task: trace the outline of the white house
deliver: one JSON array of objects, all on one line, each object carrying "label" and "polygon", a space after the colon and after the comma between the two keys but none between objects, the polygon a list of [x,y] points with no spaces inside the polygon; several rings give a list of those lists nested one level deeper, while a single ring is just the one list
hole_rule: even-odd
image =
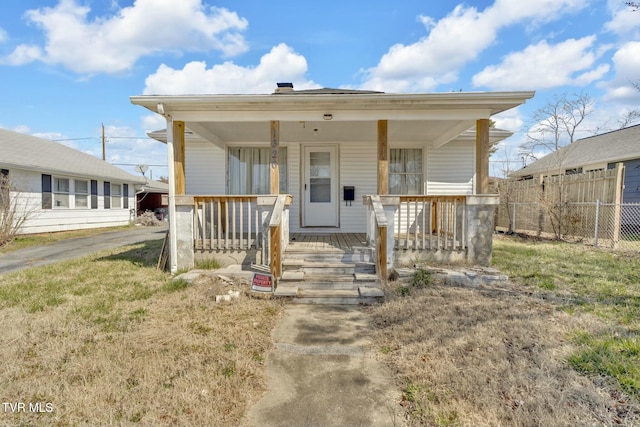
[{"label": "white house", "polygon": [[5,182],[11,186],[11,197],[20,201],[20,205],[28,212],[28,218],[20,230],[21,234],[35,233],[125,225],[135,219],[136,195],[137,188],[145,184],[145,179],[127,173],[120,169],[90,155],[51,141],[0,128],[0,170]]},{"label": "white house", "polygon": [[532,97],[534,92],[397,94],[335,89],[293,91],[292,84],[279,84],[275,93],[260,95],[133,96],[130,101],[166,117],[168,129],[150,135],[167,143],[169,160],[171,270],[193,266],[194,251],[247,251],[257,248],[265,251],[264,259],[278,278],[291,236],[327,236],[346,243],[348,234],[363,235],[376,254],[378,273],[382,275],[404,255],[420,253],[442,260],[461,260],[485,264],[491,261],[491,216],[497,198],[488,194],[488,161],[490,141],[505,138],[511,133],[490,130],[489,117],[515,107]]}]

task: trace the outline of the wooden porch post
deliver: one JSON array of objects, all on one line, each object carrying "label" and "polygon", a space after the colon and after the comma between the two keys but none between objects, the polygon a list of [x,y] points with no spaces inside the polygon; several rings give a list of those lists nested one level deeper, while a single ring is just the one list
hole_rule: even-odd
[{"label": "wooden porch post", "polygon": [[181,121],[173,121],[172,131],[173,137],[173,154],[174,176],[174,195],[185,195],[186,191],[185,176],[185,168],[184,164],[185,160],[185,124]]},{"label": "wooden porch post", "polygon": [[490,123],[489,119],[478,119],[476,127],[476,194],[489,194],[489,147],[490,149],[489,132]]},{"label": "wooden porch post", "polygon": [[279,121],[271,121],[270,124],[270,194],[275,195],[279,194],[279,143],[280,139],[279,134]]},{"label": "wooden porch post", "polygon": [[377,195],[388,195],[388,120],[378,120],[377,125],[377,150],[378,154]]}]

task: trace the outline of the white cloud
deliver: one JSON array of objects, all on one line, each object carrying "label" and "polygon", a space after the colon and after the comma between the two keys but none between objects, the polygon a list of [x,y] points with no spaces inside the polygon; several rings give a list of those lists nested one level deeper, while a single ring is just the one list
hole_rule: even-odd
[{"label": "white cloud", "polygon": [[304,77],[308,69],[306,59],[285,44],[280,44],[262,57],[259,64],[254,67],[244,67],[237,65],[230,61],[208,68],[205,62],[194,61],[186,64],[183,69],[177,70],[162,64],[155,73],[147,77],[144,94],[194,94],[213,93],[217,94],[260,93],[272,93],[277,82],[285,81],[292,82],[297,89],[311,88],[319,86]]},{"label": "white cloud", "polygon": [[640,92],[634,87],[634,83],[636,84],[640,83],[640,40],[623,44],[615,53],[612,59],[616,75],[614,79],[603,86],[607,89],[607,93],[604,98],[606,100],[633,101],[637,104],[640,99]]},{"label": "white cloud", "polygon": [[441,84],[451,83],[457,80],[459,70],[465,65],[478,57],[480,53],[495,42],[499,30],[510,25],[524,22],[530,25],[559,18],[565,13],[578,10],[586,4],[587,0],[532,0],[524,2],[520,0],[497,0],[493,5],[480,12],[474,7],[459,5],[447,16],[436,22],[433,18],[425,16],[419,18],[429,32],[427,36],[410,45],[396,44],[382,57],[377,66],[363,71],[365,78],[362,88],[389,91],[429,91]]},{"label": "white cloud", "polygon": [[8,35],[6,31],[2,28],[0,26],[0,43],[3,43],[8,40]]},{"label": "white cloud", "polygon": [[501,64],[487,67],[473,77],[473,85],[487,87],[496,90],[514,90],[551,88],[566,85],[584,86],[603,77],[609,70],[608,64],[595,65],[603,51],[595,52],[591,49],[596,41],[595,36],[589,36],[581,39],[570,39],[554,45],[550,45],[544,40],[535,45],[531,45],[522,51],[511,53],[504,58]]},{"label": "white cloud", "polygon": [[605,29],[612,32],[625,39],[636,38],[640,37],[640,11],[635,11],[626,5],[625,2],[617,0],[609,0],[609,9],[612,15],[612,19],[605,24]]},{"label": "white cloud", "polygon": [[3,64],[18,66],[26,64],[42,58],[42,52],[38,46],[28,45],[21,45],[16,47],[12,53],[6,57],[2,59],[0,59],[0,63],[5,63]]},{"label": "white cloud", "polygon": [[146,133],[166,128],[167,122],[166,124],[166,119],[162,116],[158,114],[149,114],[142,117],[142,127]]},{"label": "white cloud", "polygon": [[32,46],[20,45],[2,62],[18,65],[35,60],[41,60],[49,64],[60,65],[79,74],[108,73],[120,73],[131,69],[141,57],[164,51],[205,51],[218,50],[228,57],[248,50],[241,32],[248,27],[247,21],[228,9],[213,7],[205,8],[200,0],[135,0],[132,6],[119,9],[114,15],[88,19],[90,7],[80,5],[74,0],[60,0],[56,6],[29,10],[26,14],[27,20],[43,30],[46,38],[44,46]]}]

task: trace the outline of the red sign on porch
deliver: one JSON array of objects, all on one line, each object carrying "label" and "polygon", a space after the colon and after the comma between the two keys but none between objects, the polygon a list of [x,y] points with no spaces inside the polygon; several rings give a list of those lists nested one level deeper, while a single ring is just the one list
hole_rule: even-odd
[{"label": "red sign on porch", "polygon": [[251,283],[251,287],[252,291],[263,292],[274,292],[274,287],[273,276],[269,274],[259,273],[254,273],[252,279]]}]

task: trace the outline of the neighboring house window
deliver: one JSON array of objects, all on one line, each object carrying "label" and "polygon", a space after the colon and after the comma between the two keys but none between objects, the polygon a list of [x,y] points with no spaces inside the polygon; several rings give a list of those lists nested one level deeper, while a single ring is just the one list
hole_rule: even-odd
[{"label": "neighboring house window", "polygon": [[583,172],[583,168],[582,167],[578,167],[578,168],[567,169],[565,172],[566,176],[567,175],[579,174]]},{"label": "neighboring house window", "polygon": [[121,185],[119,184],[113,184],[112,182],[111,187],[111,208],[114,209],[118,209],[122,208],[122,192]]},{"label": "neighboring house window", "polygon": [[84,208],[88,208],[89,182],[88,181],[74,180],[75,204],[75,208],[83,209]]},{"label": "neighboring house window", "polygon": [[[270,194],[270,148],[262,148],[233,147],[229,148],[228,171],[228,194]],[[287,193],[287,149],[282,146],[279,150],[279,193]]]},{"label": "neighboring house window", "polygon": [[69,208],[70,204],[70,199],[69,194],[70,190],[69,183],[69,179],[65,178],[53,178],[54,186],[53,191],[54,195],[53,199],[54,201],[53,208]]},{"label": "neighboring house window", "polygon": [[389,164],[389,194],[408,195],[414,195],[423,194],[423,182],[422,149],[390,149]]}]

